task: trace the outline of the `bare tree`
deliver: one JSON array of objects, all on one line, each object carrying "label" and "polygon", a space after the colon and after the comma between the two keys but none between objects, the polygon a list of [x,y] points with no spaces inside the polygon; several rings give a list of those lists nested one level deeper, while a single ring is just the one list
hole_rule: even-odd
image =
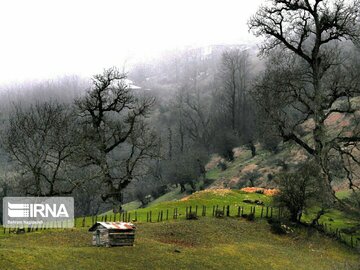
[{"label": "bare tree", "polygon": [[224,106],[223,108],[228,114],[228,119],[230,119],[230,123],[231,129],[235,132],[240,133],[244,131],[246,122],[246,112],[248,83],[250,70],[250,66],[249,55],[247,51],[237,48],[225,51],[222,55],[220,73],[223,86],[222,97],[219,102],[224,102]]},{"label": "bare tree", "polygon": [[21,185],[27,194],[39,196],[50,196],[66,194],[71,194],[73,190],[82,183],[74,175],[75,168],[72,164],[71,160],[76,151],[76,140],[73,138],[75,126],[75,119],[71,109],[67,106],[54,102],[46,102],[32,105],[28,108],[24,108],[19,105],[16,106],[13,113],[10,117],[9,124],[4,142],[5,148],[18,165],[21,173]]},{"label": "bare tree", "polygon": [[[255,108],[252,101],[249,97],[249,87],[251,76],[251,71],[252,67],[247,49],[235,48],[224,51],[221,58],[219,77],[220,83],[218,89],[213,93],[214,103],[214,119],[215,125],[225,127],[233,132],[238,138],[238,144],[243,144],[248,146],[252,152],[252,156],[256,156],[256,148],[254,143],[255,139],[255,127],[254,123],[255,117]],[[229,132],[223,135],[229,137],[232,137]],[[232,153],[232,149],[229,149],[228,153]]]},{"label": "bare tree", "polygon": [[[358,122],[352,98],[359,94],[360,85],[358,72],[354,70],[349,62],[342,54],[339,44],[344,44],[346,40],[355,40],[359,38],[359,1],[295,0],[274,0],[268,5],[262,6],[249,22],[249,27],[256,36],[264,36],[267,40],[262,47],[262,54],[277,51],[277,55],[273,57],[261,81],[257,86],[257,100],[274,122],[284,140],[292,140],[313,156],[321,167],[324,174],[324,186],[335,198],[335,194],[330,187],[336,173],[333,169],[333,157],[342,160],[343,169],[349,172],[348,178],[350,188],[359,188],[352,180],[352,173],[345,159],[350,159],[359,165],[359,161],[351,151],[358,146],[360,139],[358,125],[352,131],[346,132],[342,129],[334,136],[329,136],[329,128],[326,124],[329,117],[336,113],[340,113],[350,116],[354,122]],[[308,119],[312,119],[311,140],[305,140],[299,134],[299,130]]]},{"label": "bare tree", "polygon": [[115,205],[121,204],[121,192],[133,179],[141,176],[143,172],[142,167],[146,161],[156,155],[156,148],[157,140],[154,134],[146,123],[145,119],[149,114],[154,103],[154,98],[141,98],[132,92],[134,91],[128,87],[125,81],[126,75],[122,74],[115,68],[111,68],[100,74],[94,76],[92,82],[92,87],[84,97],[75,102],[82,118],[83,140],[83,148],[81,153],[83,157],[84,166],[92,166],[96,167],[104,187],[101,197],[105,201],[110,201]]},{"label": "bare tree", "polygon": [[173,160],[164,162],[164,176],[168,179],[174,184],[179,184],[181,188],[181,192],[186,191],[186,185],[189,185],[194,192],[196,189],[196,183],[203,177],[205,172],[204,170],[206,159],[206,155],[202,155],[196,149],[192,149],[181,154],[179,153]]}]

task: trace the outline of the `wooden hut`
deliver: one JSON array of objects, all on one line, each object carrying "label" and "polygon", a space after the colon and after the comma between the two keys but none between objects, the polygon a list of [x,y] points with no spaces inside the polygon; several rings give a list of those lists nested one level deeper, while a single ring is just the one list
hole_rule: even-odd
[{"label": "wooden hut", "polygon": [[119,222],[96,222],[88,231],[93,233],[92,244],[95,246],[104,246],[108,247],[115,246],[132,246],[134,242],[135,234],[135,225],[131,223]]}]

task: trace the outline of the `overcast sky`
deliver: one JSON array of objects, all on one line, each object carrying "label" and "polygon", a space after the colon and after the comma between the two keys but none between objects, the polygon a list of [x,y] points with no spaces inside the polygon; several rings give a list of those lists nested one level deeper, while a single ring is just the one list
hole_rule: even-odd
[{"label": "overcast sky", "polygon": [[65,74],[91,75],[102,71],[102,69],[111,66],[123,66],[126,60],[130,62],[137,58],[147,57],[155,55],[162,51],[190,45],[195,46],[199,45],[241,43],[253,41],[254,37],[249,34],[246,23],[250,16],[255,13],[262,0],[243,1],[237,0],[101,0],[94,1],[87,0],[1,0],[0,5],[0,83],[47,78],[51,78]]}]

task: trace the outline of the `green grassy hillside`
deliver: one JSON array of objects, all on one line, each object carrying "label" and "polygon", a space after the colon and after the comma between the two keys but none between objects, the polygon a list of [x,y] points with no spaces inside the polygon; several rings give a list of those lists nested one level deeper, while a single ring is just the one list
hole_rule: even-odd
[{"label": "green grassy hillside", "polygon": [[[174,199],[166,202],[163,198],[159,198],[158,203],[153,203],[145,208],[134,209],[127,212],[131,220],[135,221],[135,216],[137,222],[145,222],[149,221],[151,212],[151,221],[156,222],[159,218],[159,213],[163,212],[163,220],[173,220],[174,209],[177,209],[178,216],[177,219],[185,219],[186,209],[195,211],[198,206],[198,215],[202,215],[202,206],[206,206],[206,216],[212,216],[213,212],[213,207],[217,207],[222,210],[224,206],[230,205],[230,216],[237,216],[239,207],[243,208],[242,212],[248,214],[254,206],[255,208],[255,217],[260,218],[262,211],[265,218],[266,212],[266,208],[272,206],[272,197],[256,193],[247,193],[239,190],[221,189],[211,189],[197,192],[178,200]],[[336,209],[329,209],[325,215],[320,218],[319,223],[327,223],[327,228],[332,231],[340,230],[340,231],[358,226],[359,222],[357,219],[347,214]],[[302,222],[309,222],[316,216],[316,210],[315,208],[303,215]],[[114,219],[113,211],[109,211],[102,216],[98,216],[98,220],[104,220],[105,214],[108,221]],[[351,234],[342,233],[342,237],[350,246],[351,242]],[[263,202],[263,206],[252,203],[245,203],[244,200],[256,201],[257,200]],[[357,232],[353,234],[353,241],[360,237],[360,230],[357,228]],[[273,217],[278,217],[278,209],[274,206],[273,213]],[[86,224],[89,225],[92,223],[92,218],[86,217]],[[82,226],[82,218],[77,218],[77,226]],[[175,195],[172,193],[164,195],[165,199]],[[115,217],[116,220],[123,218],[118,214]],[[270,216],[272,210],[269,208],[268,216]]]},{"label": "green grassy hillside", "polygon": [[202,218],[198,220],[187,221],[183,220],[155,223],[141,223],[137,225],[135,247],[106,248],[94,247],[90,245],[92,235],[84,228],[61,230],[52,230],[30,233],[23,235],[7,235],[0,238],[0,269],[4,270],[9,269],[13,270],[22,269],[26,270],[51,269],[193,269],[304,269],[360,269],[359,254],[333,240],[324,237],[315,232],[310,233],[300,230],[292,235],[279,236],[271,233],[268,225],[264,221],[250,222],[234,218],[217,219],[211,218]]},{"label": "green grassy hillside", "polygon": [[[191,195],[184,197],[179,200],[164,201],[164,198],[159,199],[157,203],[153,202],[145,208],[141,208],[127,211],[131,215],[131,219],[135,219],[135,212],[138,221],[143,222],[147,220],[147,214],[152,212],[152,220],[156,219],[159,212],[163,210],[164,214],[168,211],[170,217],[172,217],[175,207],[180,215],[179,218],[184,218],[185,216],[186,208],[191,206],[194,212],[198,205],[198,214],[201,214],[202,206],[206,206],[206,211],[207,215],[212,215],[212,208],[217,206],[222,209],[225,206],[230,205],[230,214],[234,216],[237,214],[238,208],[240,206],[244,208],[244,212],[247,213],[251,207],[256,206],[256,204],[251,204],[243,202],[243,200],[251,200],[253,201],[258,200],[263,202],[265,206],[270,206],[271,198],[262,194],[241,192],[240,190],[216,189],[211,190],[207,190],[195,192]],[[114,215],[111,210],[105,213],[109,218]],[[258,206],[258,211],[256,212],[259,217],[260,214],[260,207]],[[172,194],[168,194],[164,197],[168,197]],[[81,223],[81,220],[77,221]]]},{"label": "green grassy hillside", "polygon": [[[255,171],[259,174],[257,181],[258,186],[275,187],[270,176],[281,170],[285,159],[292,168],[305,157],[294,148],[286,146],[281,148],[278,153],[274,154],[258,147],[258,153],[254,158],[246,148],[237,148],[236,159],[232,162],[227,163],[228,168],[223,171],[216,167],[216,161],[208,169],[207,178],[214,180],[209,189],[187,195],[175,189],[151,202],[144,208],[140,208],[140,202],[136,201],[126,204],[123,208],[137,226],[135,247],[101,248],[91,246],[91,234],[86,231],[96,217],[86,217],[83,228],[83,218],[76,218],[76,228],[63,230],[40,230],[22,235],[6,234],[0,228],[0,270],[7,269],[167,269],[299,269],[360,269],[360,260],[359,251],[315,231],[309,231],[302,228],[294,228],[294,233],[282,236],[273,234],[265,219],[260,219],[261,212],[268,207],[272,207],[272,197],[256,193],[247,193],[239,190],[239,185],[246,184],[248,174]],[[320,219],[320,223],[327,223],[332,230],[350,228],[358,225],[359,221],[336,209],[332,209]],[[221,208],[230,205],[230,217],[219,219],[212,217],[213,207]],[[240,206],[244,213],[249,213],[251,208],[255,207],[255,223],[236,217]],[[185,212],[191,207],[193,212],[198,207],[199,220],[185,220]],[[107,221],[118,220],[122,217],[118,214],[114,217],[112,210],[98,216],[98,220],[104,220],[106,215]],[[304,217],[304,221],[312,219],[316,209],[312,209]],[[338,194],[344,198],[350,194],[347,190],[341,189]],[[244,202],[244,200],[261,201],[262,205]],[[203,206],[206,206],[206,217],[201,216]],[[161,211],[163,215],[163,222],[157,222]],[[177,209],[178,217],[173,219],[174,209]],[[348,244],[351,236],[343,234]],[[274,208],[274,216],[278,216],[278,210]],[[152,222],[148,222],[150,212],[152,216]],[[360,231],[353,238],[360,238]]]}]

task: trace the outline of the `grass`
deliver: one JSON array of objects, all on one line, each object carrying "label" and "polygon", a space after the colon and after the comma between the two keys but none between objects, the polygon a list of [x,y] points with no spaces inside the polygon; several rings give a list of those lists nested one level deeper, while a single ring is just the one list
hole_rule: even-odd
[{"label": "grass", "polygon": [[340,199],[344,199],[348,197],[349,197],[352,192],[351,190],[341,190],[336,192],[336,196]]},{"label": "grass", "polygon": [[[152,204],[145,208],[137,209],[136,214],[139,221],[147,221],[147,213],[152,212],[152,220],[157,219],[158,213],[163,210],[165,216],[167,210],[170,219],[172,217],[174,209],[177,208],[180,218],[184,218],[186,210],[186,208],[191,206],[194,212],[198,205],[198,214],[201,213],[202,206],[207,206],[207,215],[212,215],[212,206],[217,206],[221,208],[224,206],[231,205],[230,209],[231,215],[236,215],[238,206],[245,207],[244,211],[250,211],[250,207],[255,206],[255,205],[242,202],[246,199],[253,200],[259,200],[263,201],[265,205],[270,205],[271,200],[272,199],[262,194],[252,193],[247,193],[237,190],[224,190],[227,193],[223,193],[223,190],[205,190],[205,191],[196,192],[189,196],[175,201],[165,201],[154,204]],[[133,219],[135,216],[135,211],[128,211]],[[258,215],[261,215],[258,210]]]},{"label": "grass", "polygon": [[159,203],[165,202],[174,201],[178,200],[186,196],[186,194],[180,192],[180,187],[179,187],[161,196],[148,204],[147,207],[150,207],[155,205]]},{"label": "grass", "polygon": [[[357,227],[356,233],[353,233],[353,238],[356,239],[356,238],[360,239],[360,230],[359,226],[360,224],[359,220],[339,210],[335,209],[329,209],[319,220],[319,224],[326,224],[328,232],[329,231],[335,232],[337,230],[343,231],[341,230],[350,228]],[[310,222],[315,216],[318,210],[315,206],[308,213],[303,216],[302,221],[305,222]],[[342,236],[347,243],[351,243],[351,235],[343,233]]]},{"label": "grass", "polygon": [[[235,218],[216,219],[211,217],[213,206],[218,206],[221,210],[223,206],[230,205],[230,216],[236,216],[238,206],[244,207],[244,214],[256,205],[244,203],[243,200],[261,200],[265,206],[271,206],[273,199],[262,194],[244,192],[237,190],[208,190],[197,192],[189,196],[182,194],[178,188],[152,201],[146,208],[140,208],[140,202],[136,201],[124,205],[123,209],[129,213],[132,220],[137,214],[137,235],[134,247],[114,248],[97,248],[90,245],[92,235],[86,231],[92,222],[91,216],[86,218],[85,228],[81,226],[83,218],[76,219],[77,228],[64,230],[53,230],[37,231],[23,235],[3,234],[0,229],[0,269],[139,269],[250,269],[360,269],[359,255],[355,250],[316,232],[311,232],[298,228],[294,234],[282,236],[272,234],[266,221],[258,219],[254,222],[248,222],[243,219]],[[270,156],[269,152],[261,150],[255,158],[250,158],[250,151],[245,151],[223,172],[216,168],[208,172],[207,177],[213,179],[236,177],[242,167],[252,163],[268,167],[271,157],[282,158],[288,154],[282,151],[275,156]],[[359,223],[338,210],[331,210],[319,220],[330,224],[333,229],[351,227]],[[201,214],[202,206],[207,206],[207,216],[195,221],[185,221],[185,209],[191,206],[193,211],[199,206],[198,214]],[[146,219],[151,210],[153,221],[157,221],[158,214],[163,210],[165,220],[167,211],[170,221],[147,223]],[[176,207],[180,216],[176,221],[172,219],[173,212]],[[310,219],[317,209],[312,209],[304,219]],[[112,211],[105,213],[108,221],[114,218]],[[260,217],[260,206],[256,206],[256,216]],[[346,197],[348,193],[342,192],[340,196]],[[115,219],[119,220],[119,213]]]},{"label": "grass", "polygon": [[[136,242],[134,247],[115,248],[105,249],[90,246],[91,234],[86,231],[92,222],[90,217],[86,217],[86,226],[82,227],[82,218],[77,219],[78,227],[73,229],[37,231],[23,235],[3,234],[0,229],[0,269],[120,269],[166,269],[170,267],[174,269],[291,269],[359,269],[359,255],[355,251],[336,241],[315,232],[308,232],[298,227],[293,235],[281,236],[275,235],[270,232],[269,225],[263,220],[258,219],[254,222],[248,222],[242,219],[232,217],[221,219],[210,217],[202,217],[195,221],[188,221],[184,219],[186,207],[207,205],[208,209],[207,215],[211,216],[212,205],[231,205],[231,215],[235,217],[238,206],[243,206],[247,214],[253,205],[244,203],[243,199],[262,200],[266,206],[271,205],[271,197],[255,193],[245,193],[238,190],[207,190],[195,193],[180,200],[170,201],[163,201],[180,195],[175,191],[147,208],[136,209],[138,218]],[[170,209],[170,220],[166,222],[146,223],[146,213],[153,212],[153,221],[157,220],[157,213]],[[342,227],[341,221],[346,220],[337,212],[329,213],[332,217],[339,215],[333,222]],[[134,217],[136,202],[127,205],[128,212]],[[181,215],[178,220],[172,220],[171,215],[175,207]],[[260,216],[260,207],[257,206],[256,216]]]},{"label": "grass", "polygon": [[99,248],[90,246],[91,234],[84,228],[61,230],[51,230],[20,235],[12,235],[0,238],[0,269],[4,270],[9,269],[13,270],[22,269],[30,270],[35,269],[167,269],[285,269],[359,269],[359,255],[346,247],[315,232],[310,234],[300,229],[292,235],[281,236],[272,234],[269,229],[269,225],[264,222],[248,222],[241,219],[231,218],[219,219],[205,218],[199,220],[189,221],[182,220],[168,222],[137,224],[135,247],[109,248]]},{"label": "grass", "polygon": [[[248,193],[237,190],[230,190],[224,189],[220,190],[207,190],[196,192],[179,200],[174,199],[181,196],[179,190],[175,190],[170,193],[166,194],[155,201],[145,208],[139,208],[131,210],[129,203],[127,205],[129,210],[127,210],[131,220],[134,220],[136,211],[137,222],[146,222],[151,211],[152,221],[157,221],[159,217],[159,213],[163,210],[163,220],[168,219],[172,221],[175,207],[179,214],[178,219],[185,219],[186,209],[192,207],[193,212],[198,205],[198,215],[201,215],[202,205],[207,207],[206,213],[207,217],[212,215],[213,207],[218,206],[220,210],[225,206],[230,205],[230,216],[237,216],[239,206],[244,208],[244,213],[249,213],[252,207],[255,207],[255,215],[258,219],[261,215],[261,206],[253,204],[245,203],[242,200],[259,200],[263,202],[265,207],[272,205],[272,198],[259,193]],[[353,227],[358,225],[359,221],[341,211],[335,209],[331,209],[318,221],[321,223],[326,223],[332,231]],[[313,208],[303,215],[302,222],[309,222],[314,218],[317,212],[318,208]],[[111,210],[103,214],[107,216],[107,221],[115,219]],[[342,234],[349,245],[351,241],[351,235]],[[78,218],[76,221],[77,226],[82,226],[83,218]],[[92,223],[91,217],[87,217],[85,221],[87,225]],[[277,218],[278,212],[274,207],[273,215]],[[358,230],[354,237],[360,237],[360,231]],[[117,213],[116,220],[121,219]],[[266,213],[266,208],[264,208],[263,217]],[[131,204],[136,206],[136,202]],[[268,213],[270,216],[270,208]],[[172,201],[165,201],[167,199]]]},{"label": "grass", "polygon": [[[251,164],[256,164],[257,166],[255,170],[260,170],[263,168],[273,168],[278,166],[278,161],[286,160],[289,165],[290,170],[295,168],[297,161],[292,159],[293,152],[297,152],[298,146],[287,143],[280,148],[280,151],[275,154],[260,148],[258,150],[256,156],[252,158],[249,150],[243,149],[240,151],[240,155],[233,161],[227,163],[228,167],[225,171],[222,171],[216,167],[207,172],[207,177],[214,180],[216,182],[217,179],[225,179],[229,180],[233,178],[240,177],[241,181],[246,181],[246,175],[240,170]],[[350,215],[336,209],[329,209],[327,213],[320,218],[319,223],[327,223],[327,228],[332,230],[332,231],[355,227],[358,226],[357,232],[352,236],[360,239],[360,228],[359,226],[360,222]],[[316,208],[308,210],[308,213],[303,216],[303,221],[308,222],[314,218],[317,212]],[[338,190],[337,195],[341,200],[349,196],[351,192],[350,190]],[[258,184],[261,186],[274,185],[270,180],[264,180],[268,177],[264,174]],[[344,235],[348,243],[350,241],[351,237],[350,235]],[[271,199],[267,200],[262,199],[268,204],[271,204]]]},{"label": "grass", "polygon": [[[179,187],[157,198],[151,202],[147,205],[145,206],[148,208],[155,205],[159,203],[171,201],[176,201],[186,196],[186,194],[180,192],[180,187]],[[127,212],[132,211],[139,209],[142,205],[140,201],[136,200],[125,204],[122,207],[123,210]],[[101,215],[112,215],[114,211],[110,210],[106,212]]]},{"label": "grass", "polygon": [[[135,210],[138,221],[147,221],[147,213],[152,212],[152,220],[156,219],[159,212],[163,211],[165,214],[168,209],[169,213],[169,217],[171,217],[175,208],[177,209],[181,219],[185,216],[186,208],[191,206],[194,211],[198,205],[198,210],[200,215],[202,205],[207,207],[207,215],[212,215],[212,206],[217,206],[221,208],[224,206],[230,205],[231,215],[236,215],[238,206],[244,207],[244,212],[250,211],[250,208],[257,205],[245,203],[242,201],[246,199],[251,200],[261,200],[265,205],[270,206],[271,202],[271,198],[262,194],[254,193],[248,193],[237,190],[207,190],[196,192],[191,195],[185,197],[177,190],[171,191],[173,192],[168,193],[149,204],[146,208],[139,208],[127,211],[129,215],[130,213],[132,220],[135,216]],[[111,210],[103,214],[113,218],[113,213]],[[81,224],[83,218],[79,218],[76,224]],[[91,217],[86,218],[86,223],[91,222]],[[173,199],[169,201],[164,200],[171,198]],[[182,198],[176,201],[176,197]],[[256,215],[260,215],[259,209]]]},{"label": "grass", "polygon": [[128,203],[127,203],[122,206],[122,207],[124,210],[125,211],[131,211],[137,209],[141,206],[141,202],[139,201],[133,201]]}]

